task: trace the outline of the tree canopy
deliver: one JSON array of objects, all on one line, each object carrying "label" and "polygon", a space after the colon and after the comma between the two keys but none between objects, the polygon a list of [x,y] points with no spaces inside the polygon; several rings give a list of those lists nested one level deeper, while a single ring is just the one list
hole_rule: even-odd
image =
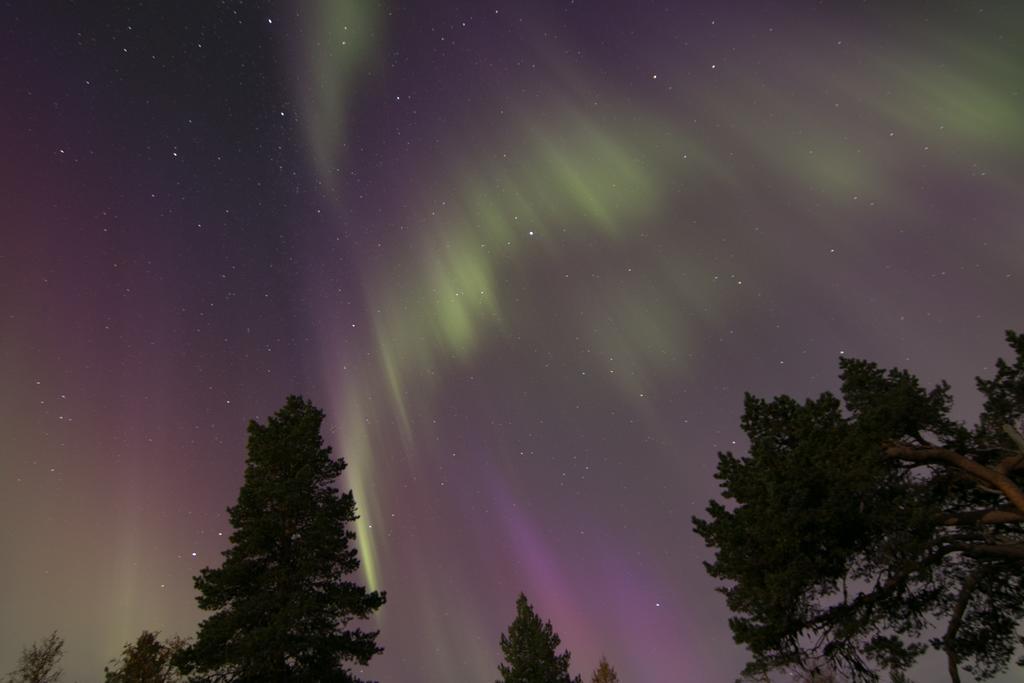
[{"label": "tree canopy", "polygon": [[840,359],[841,395],[827,393],[801,403],[785,395],[766,400],[747,394],[741,425],[750,442],[748,454],[720,453],[716,476],[725,502],[711,500],[705,519],[694,518],[695,530],[716,553],[706,570],[723,584],[734,639],[752,652],[747,675],[779,669],[829,670],[855,681],[877,680],[879,670],[902,673],[930,646],[946,654],[951,681],[958,681],[961,667],[985,680],[1012,664],[1024,605],[1024,441],[1020,436],[1024,411],[1024,336],[1009,332],[1006,337],[1017,358],[1012,362],[998,360],[993,378],[976,380],[986,402],[976,426],[969,428],[951,418],[951,389],[945,382],[928,390],[907,370],[884,370],[865,360]]},{"label": "tree canopy", "polygon": [[500,645],[505,661],[498,666],[501,677],[497,683],[580,683],[580,677],[572,678],[569,672],[571,652],[556,653],[562,640],[554,631],[550,621],[544,622],[534,611],[524,594],[520,594],[516,603],[517,614],[506,634],[501,634]]},{"label": "tree canopy", "polygon": [[356,536],[346,525],[356,519],[354,498],[350,492],[341,495],[334,484],[346,466],[342,459],[333,459],[320,434],[324,413],[300,396],[289,396],[284,407],[263,424],[250,421],[246,469],[237,504],[227,510],[233,530],[221,567],[203,569],[195,579],[199,607],[214,613],[201,622],[195,642],[174,659],[186,674],[243,682],[254,681],[316,680],[359,681],[346,666],[353,661],[363,665],[383,650],[375,644],[378,633],[345,627],[354,619],[366,619],[386,602],[384,593],[370,592],[347,577],[359,568],[356,549],[350,545]]},{"label": "tree canopy", "polygon": [[172,663],[173,655],[186,645],[179,639],[173,639],[167,644],[159,642],[157,633],[143,631],[134,643],[129,643],[124,646],[121,656],[104,669],[104,683],[175,683],[182,680]]},{"label": "tree canopy", "polygon": [[17,668],[8,674],[8,683],[55,683],[61,679],[63,673],[59,663],[63,657],[64,640],[55,631],[39,642],[23,648],[19,658]]}]

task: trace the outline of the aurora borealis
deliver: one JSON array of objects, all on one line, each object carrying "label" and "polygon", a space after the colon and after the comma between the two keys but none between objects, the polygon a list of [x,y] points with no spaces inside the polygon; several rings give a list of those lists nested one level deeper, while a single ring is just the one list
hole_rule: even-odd
[{"label": "aurora borealis", "polygon": [[1018,3],[614,2],[196,2],[7,2],[1,6],[0,131],[4,153],[0,199],[0,417],[0,670],[10,670],[21,646],[58,629],[67,641],[67,680],[100,681],[103,665],[143,629],[190,636],[198,621],[191,576],[219,559],[243,471],[246,421],[275,412],[289,393],[302,393],[325,410],[361,515],[357,530],[364,581],[389,593],[377,623],[385,651],[366,671],[383,682],[491,681],[496,677],[499,639],[523,590],[572,652],[573,671],[588,677],[604,653],[624,682],[731,681],[744,658],[731,641],[724,602],[700,564],[708,555],[689,522],[715,493],[715,452],[743,447],[738,423],[743,393],[808,395],[833,387],[841,353],[908,367],[926,381],[950,380],[964,417],[979,405],[972,380],[1003,352],[1003,330],[1021,328],[1024,269],[1024,9]]}]

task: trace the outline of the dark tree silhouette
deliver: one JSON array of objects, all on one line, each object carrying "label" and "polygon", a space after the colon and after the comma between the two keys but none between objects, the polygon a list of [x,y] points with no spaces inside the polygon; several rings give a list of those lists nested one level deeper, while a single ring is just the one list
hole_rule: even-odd
[{"label": "dark tree silhouette", "polygon": [[605,657],[602,656],[598,667],[594,672],[591,679],[591,683],[619,683],[619,679],[614,668],[610,666]]},{"label": "dark tree silhouette", "polygon": [[136,641],[125,645],[119,658],[111,662],[111,666],[104,669],[105,683],[174,683],[184,680],[172,664],[172,658],[179,651],[185,647],[185,643],[176,637],[165,644],[159,641],[157,633],[143,631]]},{"label": "dark tree silhouette", "polygon": [[[803,404],[783,395],[768,402],[747,394],[742,425],[751,443],[747,456],[720,453],[717,474],[727,506],[712,500],[707,519],[694,519],[695,528],[717,555],[706,567],[711,576],[723,580],[734,638],[753,653],[745,673],[755,675],[776,669],[826,670],[856,681],[877,680],[879,669],[902,673],[929,645],[946,653],[951,681],[958,681],[961,667],[986,680],[1011,664],[1024,611],[1024,444],[1019,432],[1024,411],[1024,335],[1006,333],[1017,359],[1012,364],[999,360],[994,379],[977,381],[986,403],[976,427],[969,429],[949,418],[951,400],[947,383],[925,391],[916,377],[903,370],[884,371],[869,361],[841,359],[841,399],[828,392]],[[936,627],[945,629],[939,637],[928,638]]]},{"label": "dark tree silhouette", "polygon": [[356,536],[346,525],[356,519],[353,493],[340,494],[335,484],[346,465],[342,459],[332,459],[319,431],[325,414],[303,398],[290,395],[284,407],[264,424],[250,421],[246,471],[237,504],[227,510],[234,530],[221,567],[203,569],[195,580],[200,608],[214,613],[202,622],[195,642],[174,659],[186,674],[239,682],[304,680],[359,681],[348,668],[353,661],[363,665],[383,650],[376,645],[376,633],[346,627],[352,619],[366,619],[386,602],[384,593],[371,592],[347,578],[359,567],[356,549],[350,544]]},{"label": "dark tree silhouette", "polygon": [[524,595],[520,594],[516,603],[517,614],[506,634],[501,635],[500,646],[506,662],[498,666],[501,678],[497,683],[580,683],[580,677],[572,678],[569,673],[570,654],[567,650],[561,654],[556,653],[561,641],[550,622],[542,622]]},{"label": "dark tree silhouette", "polygon": [[60,680],[63,673],[59,666],[63,655],[64,640],[55,631],[40,642],[22,649],[17,668],[8,674],[8,683],[55,683]]}]

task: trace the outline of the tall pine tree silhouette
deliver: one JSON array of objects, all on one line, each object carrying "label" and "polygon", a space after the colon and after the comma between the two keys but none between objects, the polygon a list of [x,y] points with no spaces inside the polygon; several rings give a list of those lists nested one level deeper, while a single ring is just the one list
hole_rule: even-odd
[{"label": "tall pine tree silhouette", "polygon": [[501,634],[500,645],[506,662],[498,666],[501,677],[496,683],[580,683],[580,677],[572,678],[569,673],[570,652],[556,653],[561,642],[550,622],[543,622],[535,612],[524,594],[520,594],[516,602],[517,615],[506,634]]},{"label": "tall pine tree silhouette", "polygon": [[255,681],[309,681],[328,680],[359,683],[346,666],[353,661],[363,665],[383,650],[375,644],[378,633],[345,628],[351,620],[367,618],[385,602],[385,594],[370,591],[346,578],[360,567],[356,551],[350,544],[356,536],[346,526],[356,519],[353,493],[340,494],[334,484],[346,465],[342,459],[332,459],[319,431],[325,414],[302,397],[288,396],[285,406],[264,424],[249,422],[248,456],[244,478],[236,506],[227,509],[234,531],[221,568],[204,568],[195,579],[200,609],[214,612],[200,624],[196,641],[175,659],[182,671],[210,680]]}]

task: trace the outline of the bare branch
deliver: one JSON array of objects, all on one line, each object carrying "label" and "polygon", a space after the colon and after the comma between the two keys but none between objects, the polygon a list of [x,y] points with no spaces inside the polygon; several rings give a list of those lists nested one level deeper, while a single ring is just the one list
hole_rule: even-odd
[{"label": "bare branch", "polygon": [[1024,513],[1024,492],[1006,475],[983,465],[955,451],[944,448],[921,448],[904,444],[892,444],[886,448],[885,453],[888,458],[922,463],[946,465],[957,468],[998,489],[1019,512]]},{"label": "bare branch", "polygon": [[1014,442],[1019,450],[1024,454],[1024,438],[1014,426],[1009,424],[1003,424],[1003,430]]},{"label": "bare branch", "polygon": [[1024,514],[1008,508],[1001,509],[977,510],[962,512],[941,513],[938,517],[938,524],[944,526],[966,526],[1008,523],[1019,523],[1024,522]]},{"label": "bare branch", "polygon": [[1005,457],[995,466],[996,471],[998,471],[1003,474],[1008,475],[1017,470],[1024,470],[1024,454],[1018,454]]},{"label": "bare branch", "polygon": [[956,543],[949,546],[952,550],[962,552],[966,555],[980,559],[984,558],[991,559],[1009,559],[1024,560],[1024,544],[1000,544],[960,543]]},{"label": "bare branch", "polygon": [[[969,547],[970,543],[958,543],[954,544],[944,544],[917,560],[906,564],[904,568],[881,581],[868,593],[860,593],[851,601],[837,605],[805,622],[803,627],[815,629],[824,625],[828,626],[845,615],[854,614],[861,609],[868,608],[888,597],[899,589],[916,574],[940,560],[945,556],[963,550],[960,546]],[[937,542],[942,543],[941,539]]]},{"label": "bare branch", "polygon": [[955,649],[955,638],[960,628],[967,605],[980,577],[985,570],[979,567],[970,573],[962,586],[957,598],[956,604],[943,639],[943,648],[946,652],[948,661],[948,669],[952,683],[960,683],[958,664],[958,659]]},{"label": "bare branch", "polygon": [[1016,428],[1009,424],[1005,424],[1002,429],[1016,445],[1018,450],[1011,455],[1004,457],[994,468],[1004,475],[1008,475],[1014,471],[1020,469],[1024,469],[1024,438]]}]

